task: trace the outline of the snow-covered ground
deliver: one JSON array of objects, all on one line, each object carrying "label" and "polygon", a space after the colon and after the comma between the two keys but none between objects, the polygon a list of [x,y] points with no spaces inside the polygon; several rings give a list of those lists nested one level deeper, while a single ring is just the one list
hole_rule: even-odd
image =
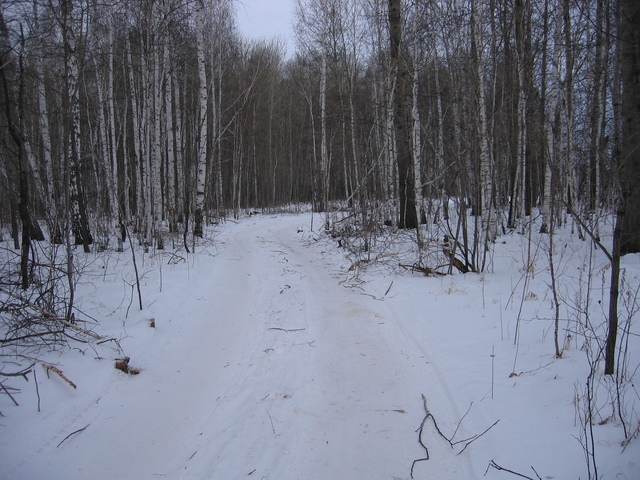
[{"label": "snow-covered ground", "polygon": [[[80,310],[99,320],[95,333],[119,340],[100,344],[72,344],[72,351],[41,354],[78,386],[75,390],[54,373],[36,365],[28,383],[17,377],[11,384],[21,389],[16,408],[7,395],[0,395],[0,479],[271,479],[409,479],[436,479],[519,478],[489,466],[489,462],[534,479],[588,479],[580,414],[589,367],[575,320],[582,290],[577,285],[591,272],[594,309],[607,301],[608,262],[600,252],[594,250],[589,266],[572,254],[590,243],[558,237],[557,266],[562,304],[562,360],[554,357],[553,324],[546,255],[539,247],[529,274],[523,271],[528,241],[516,234],[500,239],[492,253],[491,273],[429,277],[363,262],[357,266],[327,237],[311,230],[311,214],[250,217],[222,225],[192,254],[170,249],[138,257],[145,309],[137,311],[129,253],[77,254],[88,263],[78,289]],[[600,408],[593,428],[599,479],[640,479],[640,439],[632,440],[623,452],[624,435],[606,397],[611,390],[604,379],[597,382]],[[624,258],[625,278],[637,288],[640,265],[637,254]],[[637,423],[640,398],[635,389],[626,388],[624,410]],[[127,354],[138,375],[128,375],[114,368],[114,360]],[[630,375],[640,362],[638,353],[631,352]],[[452,444],[437,433],[433,420]]]}]

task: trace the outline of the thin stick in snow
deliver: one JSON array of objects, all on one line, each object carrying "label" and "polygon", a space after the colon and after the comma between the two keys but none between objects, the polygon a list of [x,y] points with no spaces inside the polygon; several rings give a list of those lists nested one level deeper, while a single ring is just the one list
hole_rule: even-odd
[{"label": "thin stick in snow", "polygon": [[305,328],[291,329],[287,329],[276,327],[270,327],[269,330],[276,330],[283,331],[288,333],[290,332],[294,332],[303,331],[307,329]]},{"label": "thin stick in snow", "polygon": [[85,430],[90,424],[87,424],[86,426],[68,434],[57,446],[58,448],[63,443],[69,438],[72,436]]},{"label": "thin stick in snow", "polygon": [[[495,468],[496,470],[503,471],[516,475],[516,476],[530,480],[536,480],[533,478],[514,471],[504,468],[494,462],[496,461],[491,460],[486,470],[484,475],[487,476],[486,475],[488,471],[491,467]],[[535,474],[538,479],[539,480],[541,480],[541,478],[533,467],[531,467]]]},{"label": "thin stick in snow", "polygon": [[7,388],[7,387],[4,386],[4,384],[0,383],[0,387],[11,399],[15,405],[15,406],[19,406],[19,404],[11,394]]},{"label": "thin stick in snow", "polygon": [[422,393],[423,404],[425,415],[418,430],[418,441],[425,451],[426,457],[414,460],[411,467],[410,475],[413,479],[413,474],[416,463],[430,459],[429,451],[423,440],[422,435],[426,424],[429,418],[431,418],[438,435],[447,441],[452,449],[455,445],[464,444],[463,448],[456,454],[459,455],[465,451],[468,446],[476,440],[481,437],[497,424],[499,420],[496,421],[482,432],[465,439],[456,441],[454,442],[453,440],[462,422],[469,412],[471,408],[471,405],[458,424],[451,438],[446,437],[439,428],[435,418],[429,410],[428,410],[426,397]]},{"label": "thin stick in snow", "polygon": [[271,425],[274,435],[277,435],[274,427],[273,420],[267,408],[266,411],[266,412],[270,420]]}]

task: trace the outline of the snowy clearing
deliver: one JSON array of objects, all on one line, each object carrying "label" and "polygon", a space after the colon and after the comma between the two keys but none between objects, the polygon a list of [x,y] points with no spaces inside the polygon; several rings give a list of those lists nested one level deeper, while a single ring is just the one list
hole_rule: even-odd
[{"label": "snowy clearing", "polygon": [[[374,269],[349,271],[350,262],[330,239],[310,230],[311,214],[251,217],[217,227],[214,239],[199,247],[196,254],[157,252],[138,259],[143,276],[144,311],[137,311],[131,283],[131,260],[127,252],[86,255],[87,269],[79,285],[80,309],[100,321],[94,330],[101,335],[115,337],[139,375],[127,375],[113,368],[121,354],[112,342],[41,355],[77,385],[76,390],[37,363],[28,383],[17,377],[19,408],[5,395],[0,396],[0,477],[10,479],[303,479],[410,479],[427,479],[517,478],[489,466],[490,462],[532,478],[561,479],[587,478],[576,399],[587,378],[588,365],[574,338],[566,340],[564,359],[554,359],[548,286],[543,275],[533,276],[522,303],[522,245],[517,234],[500,240],[493,253],[493,273],[427,278],[407,272],[394,274]],[[623,434],[615,421],[594,426],[599,474],[602,479],[640,479],[640,440],[634,439],[622,453]],[[608,296],[603,280],[607,262],[595,252],[594,295]],[[422,439],[430,458],[420,444],[417,431],[425,416],[422,394],[442,433],[456,444],[453,448],[438,434],[431,419],[425,423]],[[640,273],[637,254],[624,259],[629,279]],[[577,275],[568,252],[562,272],[566,279]],[[521,309],[520,341],[514,346],[516,319]],[[627,397],[627,409],[638,409],[637,393]]]}]

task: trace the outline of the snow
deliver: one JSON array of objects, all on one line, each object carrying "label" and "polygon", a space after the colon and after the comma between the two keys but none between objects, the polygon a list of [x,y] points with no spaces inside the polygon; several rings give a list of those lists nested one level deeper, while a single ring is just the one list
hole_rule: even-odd
[{"label": "snow", "polygon": [[[17,408],[6,395],[0,395],[0,477],[10,479],[241,479],[409,479],[427,479],[506,479],[512,475],[488,466],[490,462],[532,478],[587,479],[579,407],[589,368],[577,334],[566,340],[566,333],[576,329],[571,302],[580,294],[577,281],[587,274],[582,254],[587,244],[558,235],[558,268],[563,304],[563,359],[554,357],[551,299],[546,271],[549,261],[540,244],[530,276],[521,269],[527,256],[526,237],[515,234],[499,239],[492,253],[489,273],[428,277],[372,263],[356,265],[329,237],[311,229],[311,214],[251,216],[219,226],[190,255],[179,248],[139,255],[144,310],[137,311],[130,253],[76,254],[87,263],[78,291],[81,311],[100,321],[93,329],[100,335],[118,339],[100,344],[73,344],[71,351],[40,353],[43,360],[57,367],[78,386],[76,390],[37,364],[28,384],[18,377],[12,384],[20,389]],[[617,419],[594,425],[599,476],[603,479],[640,479],[640,439],[632,440],[623,452],[624,435]],[[594,305],[608,296],[606,258],[595,250],[592,265]],[[634,254],[623,260],[626,278],[638,285],[639,257]],[[138,376],[115,370],[113,361],[127,355]],[[425,417],[422,394],[433,417],[425,423],[421,438],[428,451],[427,457],[416,432]],[[639,397],[631,390],[626,397],[625,411],[638,411]],[[598,383],[601,405],[607,404],[605,378]],[[453,447],[435,431],[434,418],[442,433],[456,443]],[[613,412],[604,407],[597,420],[606,420]],[[631,352],[630,371],[640,362],[635,352]],[[485,432],[466,447],[464,441]]]}]

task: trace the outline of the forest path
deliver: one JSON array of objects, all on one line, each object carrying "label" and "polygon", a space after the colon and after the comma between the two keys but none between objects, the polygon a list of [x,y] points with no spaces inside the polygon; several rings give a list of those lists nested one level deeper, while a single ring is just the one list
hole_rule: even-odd
[{"label": "forest path", "polygon": [[[451,419],[461,418],[439,372],[422,345],[411,340],[388,299],[382,301],[344,284],[349,274],[338,267],[328,247],[325,251],[309,230],[309,216],[256,217],[223,227],[217,242],[218,252],[208,269],[181,285],[165,308],[156,308],[158,328],[146,352],[143,373],[128,378],[115,371],[104,390],[70,417],[65,429],[46,442],[50,449],[72,431],[90,424],[74,441],[68,441],[46,465],[38,465],[37,454],[23,464],[33,479],[47,472],[48,478],[139,479],[167,478],[174,479],[407,479],[414,460],[425,456],[415,433],[424,415],[421,393],[440,406],[439,414]],[[473,478],[469,457],[457,457],[429,426],[425,433],[432,460],[418,464],[421,473],[441,479]],[[104,458],[113,458],[109,471],[104,472]]]}]

